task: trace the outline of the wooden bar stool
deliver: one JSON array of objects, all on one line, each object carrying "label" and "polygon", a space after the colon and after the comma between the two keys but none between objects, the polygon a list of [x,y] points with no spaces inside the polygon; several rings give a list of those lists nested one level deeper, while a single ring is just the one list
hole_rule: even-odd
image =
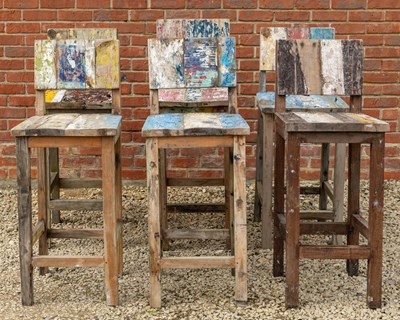
[{"label": "wooden bar stool", "polygon": [[[45,114],[45,90],[74,89],[110,89],[119,93],[119,41],[114,39],[86,39],[41,40],[35,41],[35,82],[37,115],[26,120],[12,129],[12,133],[16,138],[17,150],[19,231],[21,287],[22,305],[30,305],[34,304],[33,291],[33,267],[40,267],[40,274],[46,273],[49,267],[104,267],[105,275],[105,286],[107,305],[118,305],[118,273],[122,273],[122,227],[121,148],[120,137],[122,116],[105,113],[72,113],[67,111]],[[101,157],[102,177],[98,181],[60,178],[58,170],[53,171],[55,163],[58,169],[58,148],[90,148],[92,154],[95,149]],[[103,229],[77,229],[55,228],[51,221],[50,210],[88,210],[103,211]],[[49,255],[49,242],[50,238],[83,239],[102,239],[104,243],[104,253],[96,256],[81,256]],[[77,188],[98,187],[102,189],[102,199],[60,199],[59,194],[53,198],[55,184]],[[32,226],[31,165],[30,157],[32,149],[37,149],[38,167],[38,223]],[[38,242],[38,254],[34,256],[33,245]],[[48,155],[56,150],[55,159]]]},{"label": "wooden bar stool", "polygon": [[[222,19],[214,20],[157,20],[158,39],[150,39],[148,45],[150,94],[150,115],[143,126],[142,134],[146,139],[146,146],[149,218],[150,303],[151,307],[161,308],[161,270],[169,268],[226,268],[235,270],[235,300],[239,303],[247,303],[247,258],[245,168],[245,137],[249,132],[249,127],[244,119],[238,114],[235,65],[235,39],[229,37],[229,21]],[[167,222],[167,185],[188,186],[217,185],[225,186],[226,202],[223,207],[227,211],[224,229],[169,228]],[[181,179],[168,179],[165,153],[168,148],[224,148],[224,178],[209,181],[186,178]],[[227,255],[174,257],[162,253],[168,248],[164,245],[171,239],[208,239],[230,241],[231,252]],[[220,107],[228,108],[226,113],[207,112],[207,108]],[[201,204],[201,210],[209,210],[208,205]],[[163,105],[167,110],[160,111]]]},{"label": "wooden bar stool", "polygon": [[[384,149],[384,136],[389,127],[387,123],[361,113],[363,49],[361,41],[353,40],[324,40],[320,41],[304,40],[278,40],[277,44],[276,111],[276,157],[275,180],[274,233],[273,275],[281,277],[284,273],[284,248],[286,252],[286,307],[297,307],[299,302],[299,259],[346,259],[348,275],[357,275],[358,271],[357,259],[368,259],[367,292],[367,303],[370,308],[377,308],[381,306],[383,209]],[[300,159],[300,147],[302,143],[349,143],[348,172],[349,176],[348,201],[348,216],[346,222],[300,222],[300,188],[299,181]],[[333,94],[350,96],[350,113],[325,113],[285,112],[285,95]],[[369,204],[368,212],[364,214],[360,212],[360,164],[361,144],[370,145]],[[336,234],[347,236],[347,245],[302,245],[299,236],[304,234],[317,234],[321,235]],[[282,178],[285,174],[286,163],[286,207],[284,192],[285,184]],[[360,235],[366,238],[367,244],[359,245]]]},{"label": "wooden bar stool", "polygon": [[[266,78],[267,72],[275,72],[276,40],[314,39],[334,39],[336,31],[332,28],[319,28],[296,27],[292,28],[280,27],[266,27],[260,29],[260,68],[259,91],[256,96],[256,106],[259,110],[257,138],[256,171],[256,183],[254,207],[254,220],[263,222],[261,236],[263,249],[272,249],[273,243],[273,223],[272,214],[274,154],[274,129],[275,91],[266,91]],[[321,155],[320,182],[318,186],[302,187],[300,193],[310,195],[319,195],[319,211],[312,210],[302,211],[301,219],[311,219],[343,221],[345,169],[345,160],[346,151],[345,144],[335,144],[335,158],[333,188],[329,180],[329,168],[330,144],[322,144]],[[286,106],[287,111],[324,112],[349,112],[349,106],[339,96],[323,96],[317,95],[305,96],[297,95],[287,96]],[[333,243],[341,242],[338,236],[333,236]],[[328,198],[332,201],[332,209],[328,209]]]}]

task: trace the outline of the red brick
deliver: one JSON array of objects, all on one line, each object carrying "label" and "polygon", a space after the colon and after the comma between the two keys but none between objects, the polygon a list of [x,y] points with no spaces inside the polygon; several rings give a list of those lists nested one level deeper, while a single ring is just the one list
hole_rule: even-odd
[{"label": "red brick", "polygon": [[310,12],[308,11],[286,11],[282,12],[275,12],[275,20],[278,21],[306,21],[310,20]]},{"label": "red brick", "polygon": [[118,30],[118,33],[127,33],[131,35],[132,34],[143,34],[145,30],[145,23],[129,23],[123,22],[125,23],[112,23],[108,26],[110,27],[119,29]]},{"label": "red brick", "polygon": [[148,105],[148,98],[146,97],[132,97],[122,96],[121,101],[122,106],[125,107],[147,107]]},{"label": "red brick", "polygon": [[170,162],[171,168],[192,168],[197,166],[198,162],[199,161],[195,158],[188,158],[180,157],[178,158],[174,158],[170,159]]},{"label": "red brick", "polygon": [[181,156],[185,157],[189,157],[208,156],[215,156],[216,154],[216,149],[214,148],[183,148],[185,149],[181,149],[180,154]]},{"label": "red brick", "polygon": [[365,48],[365,56],[366,58],[370,57],[379,58],[388,58],[399,57],[400,55],[400,48],[393,48],[389,47],[383,48],[384,47],[380,48]]},{"label": "red brick", "polygon": [[384,37],[384,41],[385,45],[390,46],[400,46],[400,37],[397,35],[385,35]]},{"label": "red brick", "polygon": [[238,44],[246,46],[258,46],[259,44],[260,36],[257,34],[254,34],[250,35],[243,35],[239,36],[239,41],[237,41],[237,45]]},{"label": "red brick", "polygon": [[390,109],[388,110],[383,110],[382,113],[382,117],[381,119],[386,121],[391,120],[397,120],[398,118],[398,110],[396,109]]},{"label": "red brick", "polygon": [[20,20],[21,18],[21,11],[13,10],[6,10],[2,9],[0,12],[0,21],[11,21]]},{"label": "red brick", "polygon": [[399,9],[400,7],[400,2],[397,0],[369,0],[368,3],[368,8],[372,9],[375,8],[380,8],[395,9]]},{"label": "red brick", "polygon": [[377,35],[379,34],[373,35],[364,35],[359,34],[348,37],[351,39],[359,39],[363,40],[364,44],[364,46],[382,46],[384,42],[384,39],[382,35]]},{"label": "red brick", "polygon": [[197,10],[167,10],[165,13],[165,18],[168,19],[199,19],[201,15],[200,16],[201,11]]},{"label": "red brick", "polygon": [[91,1],[83,0],[76,0],[77,4],[77,8],[109,8],[110,6],[110,0],[89,0]]},{"label": "red brick", "polygon": [[[224,164],[224,159],[221,157],[202,157],[200,163],[200,167],[203,168],[222,168]],[[246,159],[246,163],[247,161],[249,159]]]},{"label": "red brick", "polygon": [[56,0],[58,1],[52,0],[41,0],[40,2],[41,8],[74,8],[75,4],[75,0]]},{"label": "red brick", "polygon": [[332,24],[332,27],[334,27],[337,35],[346,34],[344,35],[355,34],[364,34],[366,30],[366,24],[345,24],[342,23],[338,24]]},{"label": "red brick", "polygon": [[400,21],[400,11],[386,11],[386,21]]},{"label": "red brick", "polygon": [[34,56],[34,52],[33,47],[6,47],[5,50],[5,55],[12,58],[15,57],[32,57]]},{"label": "red brick", "polygon": [[236,49],[236,58],[250,58],[254,57],[254,48],[248,47],[239,47],[237,48]]},{"label": "red brick", "polygon": [[125,131],[139,131],[142,129],[144,122],[144,120],[126,120],[122,122],[122,129]]},{"label": "red brick", "polygon": [[151,3],[151,8],[162,9],[181,9],[185,8],[185,0],[152,0]]},{"label": "red brick", "polygon": [[144,21],[162,19],[164,16],[164,11],[162,10],[133,10],[135,11],[131,11],[131,17],[130,17],[132,21]]},{"label": "red brick", "polygon": [[365,9],[367,1],[363,0],[350,0],[352,1],[346,0],[332,0],[332,9]]},{"label": "red brick", "polygon": [[113,8],[120,9],[138,9],[147,8],[147,0],[112,0],[113,4]]},{"label": "red brick", "polygon": [[259,70],[259,62],[260,61],[252,59],[254,60],[240,60],[239,62],[239,66],[240,70],[255,70],[253,71]]},{"label": "red brick", "polygon": [[25,9],[31,9],[38,8],[39,0],[26,0],[22,1],[14,0],[4,0],[4,8],[8,8]]},{"label": "red brick", "polygon": [[272,21],[273,17],[273,11],[267,10],[268,11],[260,10],[240,10],[239,13],[239,20],[242,21]]},{"label": "red brick", "polygon": [[133,93],[139,95],[148,95],[149,93],[149,88],[148,84],[134,84],[133,87]]},{"label": "red brick", "polygon": [[239,96],[238,99],[238,104],[239,108],[246,107],[254,107],[254,97]]},{"label": "red brick", "polygon": [[253,27],[251,24],[245,23],[231,23],[230,30],[230,31],[232,35],[237,34],[250,34],[254,33],[253,31]]},{"label": "red brick", "polygon": [[399,99],[396,97],[381,97],[377,98],[365,97],[363,101],[363,107],[366,108],[380,108],[378,109],[385,108],[390,108],[397,107],[399,104]]},{"label": "red brick", "polygon": [[[0,93],[3,94],[20,94],[25,93],[25,87],[24,85],[10,84],[0,84]],[[4,114],[2,113],[0,113],[1,114],[4,116]]]},{"label": "red brick", "polygon": [[239,93],[242,95],[255,95],[258,91],[258,84],[240,84],[239,87]]},{"label": "red brick", "polygon": [[74,28],[75,26],[75,24],[71,22],[49,22],[47,23],[42,23],[41,26],[41,33],[42,31],[45,35],[46,34],[48,29],[54,28],[55,29],[60,28],[58,29],[65,28]]},{"label": "red brick", "polygon": [[384,21],[385,15],[386,14],[382,11],[350,11],[349,14],[349,20],[352,21]]},{"label": "red brick", "polygon": [[145,57],[145,53],[146,51],[144,47],[122,47],[120,50],[120,56],[123,57],[137,58],[138,57]]},{"label": "red brick", "polygon": [[143,60],[141,59],[137,59],[139,60],[134,60],[132,63],[132,70],[143,70],[147,71],[148,69],[148,61],[147,59]]},{"label": "red brick", "polygon": [[330,0],[297,0],[295,4],[295,7],[298,9],[329,9],[330,7]]},{"label": "red brick", "polygon": [[23,13],[23,20],[30,21],[52,21],[57,19],[57,12],[54,10],[24,10]]},{"label": "red brick", "polygon": [[93,20],[98,21],[108,21],[123,20],[127,21],[128,19],[128,12],[125,10],[102,10],[100,11],[94,11],[93,16]]},{"label": "red brick", "polygon": [[380,33],[378,34],[385,33],[400,33],[400,23],[386,23],[382,24],[368,24],[367,27],[367,32],[370,33]]},{"label": "red brick", "polygon": [[24,36],[22,35],[0,35],[0,45],[20,45],[24,44]]},{"label": "red brick", "polygon": [[7,72],[7,82],[33,82],[34,80],[34,76],[33,72],[30,72],[25,71],[21,72]]},{"label": "red brick", "polygon": [[198,170],[189,170],[188,177],[191,178],[222,178],[222,170],[214,170],[208,169],[204,170],[200,169]]},{"label": "red brick", "polygon": [[237,17],[236,11],[230,10],[206,10],[202,11],[202,18],[207,19],[228,19],[231,21],[235,21],[237,20],[236,16]]},{"label": "red brick", "polygon": [[59,16],[59,20],[62,21],[91,21],[92,19],[92,13],[91,11],[77,10],[71,11],[63,10],[59,10],[58,14]]},{"label": "red brick", "polygon": [[[17,107],[18,108],[12,107],[0,107],[0,113],[3,119],[18,119],[25,118],[26,116],[25,108],[21,108]],[[6,93],[2,90],[2,87],[5,85],[0,85],[0,92]]]},{"label": "red brick", "polygon": [[382,70],[388,71],[389,70],[394,71],[398,71],[400,68],[400,60],[398,59],[394,60],[386,60],[382,61]]},{"label": "red brick", "polygon": [[287,1],[279,0],[259,0],[259,2],[260,8],[277,9],[293,9],[294,7],[295,0],[285,0]]},{"label": "red brick", "polygon": [[346,21],[347,19],[347,12],[345,11],[324,11],[320,10],[322,11],[312,11],[312,20],[315,21]]},{"label": "red brick", "polygon": [[217,9],[221,8],[221,0],[206,0],[208,1],[200,0],[187,0],[187,8],[206,9]]},{"label": "red brick", "polygon": [[237,8],[248,9],[257,8],[257,0],[223,0],[223,8],[230,8],[234,9]]},{"label": "red brick", "polygon": [[364,71],[374,71],[381,70],[382,68],[382,61],[378,60],[364,59]]},{"label": "red brick", "polygon": [[382,85],[382,94],[387,95],[400,95],[400,87],[398,83],[394,84],[388,84]]},{"label": "red brick", "polygon": [[6,29],[7,33],[39,33],[40,29],[40,24],[38,23],[7,23],[6,25]]},{"label": "red brick", "polygon": [[35,96],[17,96],[13,95],[9,97],[9,105],[12,106],[34,106],[35,98]]}]

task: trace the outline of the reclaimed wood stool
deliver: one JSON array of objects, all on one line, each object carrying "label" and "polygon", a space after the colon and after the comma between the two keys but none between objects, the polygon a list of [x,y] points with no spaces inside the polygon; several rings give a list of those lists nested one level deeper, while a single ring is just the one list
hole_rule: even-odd
[{"label": "reclaimed wood stool", "polygon": [[[245,137],[249,132],[249,127],[244,119],[238,114],[235,65],[235,39],[229,37],[229,20],[157,20],[158,39],[149,39],[148,46],[151,115],[147,118],[141,133],[146,139],[146,149],[148,184],[150,279],[150,305],[157,308],[161,307],[161,270],[168,268],[226,268],[235,270],[235,300],[239,303],[245,303],[247,299],[247,253],[246,220],[245,163]],[[207,185],[208,181],[192,180],[168,184],[165,151],[169,148],[225,148],[225,167],[224,179],[217,179],[209,185],[224,185],[227,198],[225,206],[228,211],[228,223],[224,229],[199,229],[169,228],[166,219],[168,185],[197,186]],[[171,239],[197,239],[232,240],[230,255],[176,257],[164,255],[164,243]],[[227,113],[205,112],[204,106],[227,106]],[[174,106],[173,112],[162,113],[161,108],[165,104],[169,107]],[[206,206],[200,210],[207,210]]]},{"label": "reclaimed wood stool", "polygon": [[[370,308],[379,308],[381,304],[383,217],[384,146],[385,132],[390,129],[387,123],[361,113],[362,97],[363,46],[360,40],[277,40],[276,113],[276,156],[275,179],[274,230],[273,276],[282,276],[284,272],[284,249],[286,253],[286,307],[297,307],[299,302],[299,259],[346,259],[348,275],[358,275],[358,259],[368,260],[367,283],[367,303]],[[348,197],[347,220],[343,222],[308,222],[300,221],[300,188],[299,181],[300,159],[300,147],[302,143],[349,143],[348,168]],[[285,95],[300,95],[318,94],[323,95],[350,95],[350,113],[325,113],[285,112],[286,102]],[[368,212],[360,213],[360,194],[361,144],[370,145],[369,204]],[[347,235],[347,245],[304,245],[299,241],[302,234],[326,235],[331,234]],[[286,207],[284,194],[285,184],[282,178],[285,174],[286,163]],[[359,245],[360,234],[367,240],[366,244]]]},{"label": "reclaimed wood stool", "polygon": [[[107,305],[118,305],[118,273],[122,273],[122,212],[120,148],[121,116],[107,113],[74,113],[67,109],[62,113],[45,112],[45,90],[76,89],[110,89],[119,95],[119,41],[114,39],[83,39],[39,40],[35,41],[35,72],[36,110],[37,114],[14,127],[11,132],[16,138],[17,149],[19,236],[21,287],[22,305],[30,305],[34,304],[33,291],[33,267],[40,267],[40,274],[45,274],[49,267],[104,267],[105,275],[105,286]],[[86,149],[101,155],[102,177],[97,181],[80,181],[76,179],[69,180],[58,175],[58,148],[80,148],[82,155]],[[103,229],[77,229],[55,228],[51,221],[50,210],[90,210],[103,211]],[[49,255],[49,242],[50,238],[83,239],[102,239],[104,243],[104,253],[96,256],[79,256]],[[56,183],[63,187],[100,187],[102,191],[102,199],[66,199],[52,198],[53,188]],[[31,165],[31,149],[37,149],[38,167],[38,223],[32,226]],[[119,109],[119,99],[114,97],[115,109]],[[38,241],[38,254],[34,254],[34,245]],[[48,154],[55,151],[57,162]],[[86,31],[80,29],[75,32],[89,35]],[[50,169],[56,162],[57,168],[56,172]]]},{"label": "reclaimed wood stool", "polygon": [[[273,243],[273,228],[272,215],[274,152],[274,129],[275,91],[266,91],[266,73],[275,71],[276,40],[315,39],[334,39],[335,33],[334,28],[317,28],[297,27],[293,28],[279,27],[260,28],[260,68],[259,91],[256,96],[256,106],[259,110],[257,138],[256,165],[256,183],[254,207],[254,220],[263,222],[261,236],[263,249],[272,249]],[[321,153],[320,182],[318,186],[301,187],[301,194],[319,194],[319,211],[302,211],[301,219],[311,219],[343,221],[345,169],[345,157],[346,153],[345,144],[336,144],[335,149],[334,188],[329,182],[329,168],[330,144],[322,144]],[[286,96],[286,111],[323,112],[343,112],[349,110],[349,106],[338,96],[322,96],[318,95],[304,96]],[[333,236],[333,243],[342,242],[339,236]],[[332,201],[333,209],[328,211],[328,198]]]}]

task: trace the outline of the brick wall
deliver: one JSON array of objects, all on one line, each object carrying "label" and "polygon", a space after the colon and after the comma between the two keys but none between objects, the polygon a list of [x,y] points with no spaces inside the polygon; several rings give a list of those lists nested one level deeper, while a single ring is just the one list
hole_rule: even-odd
[{"label": "brick wall", "polygon": [[[254,178],[256,124],[257,112],[254,108],[254,95],[257,91],[258,73],[259,29],[263,26],[330,26],[336,29],[337,38],[363,39],[365,44],[365,82],[364,113],[389,121],[391,130],[386,139],[386,178],[400,179],[400,127],[399,103],[400,88],[399,84],[400,54],[400,0],[177,0],[0,0],[0,176],[2,180],[16,178],[14,141],[9,131],[13,126],[34,113],[33,60],[33,40],[45,38],[47,28],[100,27],[118,27],[121,48],[123,123],[123,175],[125,179],[144,180],[146,175],[144,147],[140,132],[142,124],[149,113],[147,107],[148,97],[146,44],[149,37],[154,37],[156,18],[228,18],[232,21],[231,32],[237,39],[237,51],[240,112],[248,121],[253,133],[247,139],[248,144],[247,151],[248,178]],[[198,158],[199,150],[172,150],[169,167],[174,175],[208,176],[221,174],[217,168],[221,163],[219,151],[207,150],[200,152],[209,156]],[[70,173],[85,176],[97,176],[97,171],[92,167],[100,163],[95,159],[72,158],[63,159],[63,164],[70,168]],[[304,177],[315,179],[318,175],[317,148],[306,148],[303,153]],[[269,75],[270,89],[274,77]],[[76,150],[66,150],[73,154]],[[369,161],[366,155],[365,165]]]}]

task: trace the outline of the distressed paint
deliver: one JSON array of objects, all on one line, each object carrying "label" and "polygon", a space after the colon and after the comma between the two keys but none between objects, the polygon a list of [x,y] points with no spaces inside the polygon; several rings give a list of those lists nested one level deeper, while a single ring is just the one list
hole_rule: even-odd
[{"label": "distressed paint", "polygon": [[45,97],[45,102],[48,103],[60,103],[62,100],[66,92],[66,90],[46,90]]},{"label": "distressed paint", "polygon": [[278,43],[278,62],[279,70],[277,73],[278,86],[277,91],[281,94],[307,94],[342,95],[351,93],[354,94],[361,94],[362,80],[362,45],[360,41],[354,40],[304,40],[300,41],[280,40]]},{"label": "distressed paint", "polygon": [[162,39],[177,39],[200,38],[229,37],[230,33],[230,24],[228,19],[167,19],[163,20],[161,19],[156,21],[156,30],[157,38]]},{"label": "distressed paint", "polygon": [[335,37],[335,29],[333,28],[310,28],[310,39],[315,40],[333,40]]},{"label": "distressed paint", "polygon": [[105,89],[115,89],[119,88],[120,83],[119,66],[119,40],[113,40],[103,41],[97,40],[99,41],[95,41],[95,76],[96,82],[95,87]]},{"label": "distressed paint", "polygon": [[219,80],[218,85],[224,87],[232,87],[236,86],[236,67],[235,44],[235,38],[228,38],[224,37],[218,39],[218,60]]},{"label": "distressed paint", "polygon": [[275,41],[281,39],[287,39],[287,28],[276,27],[278,28],[260,28],[260,70],[267,71],[271,71],[275,70],[275,66],[276,46]]},{"label": "distressed paint", "polygon": [[52,40],[36,40],[35,43],[34,75],[35,83],[35,88],[39,90],[44,89],[57,89],[56,68],[56,64],[55,62],[56,58],[55,51],[56,45],[56,41]]},{"label": "distressed paint", "polygon": [[217,52],[217,43],[215,38],[197,38],[193,39],[184,39],[184,63],[185,85],[187,87],[209,87],[216,86],[218,81]]},{"label": "distressed paint", "polygon": [[209,102],[224,101],[228,101],[228,88],[224,87],[210,87],[208,88],[198,88],[176,89],[160,89],[158,92],[158,98],[160,102],[179,102],[183,103],[188,102]]},{"label": "distressed paint", "polygon": [[[286,110],[320,110],[336,112],[337,111],[348,111],[349,107],[343,99],[339,97],[335,96],[329,96],[311,95],[307,96],[288,95],[286,98]],[[259,109],[264,113],[275,113],[275,92],[261,92],[256,94],[256,104]]]},{"label": "distressed paint", "polygon": [[183,131],[184,127],[183,126],[183,114],[171,113],[166,114],[152,115],[147,117],[146,121],[142,128],[142,136],[151,136],[151,131],[162,131],[166,133],[174,131]]},{"label": "distressed paint", "polygon": [[72,29],[49,29],[47,33],[49,39],[61,40],[76,39],[76,40],[91,41],[98,39],[117,39],[117,28],[74,28]]},{"label": "distressed paint", "polygon": [[182,39],[169,40],[161,39],[148,39],[149,75],[149,83],[151,89],[168,88],[183,88],[185,85],[184,71],[183,64],[184,60],[183,41]]},{"label": "distressed paint", "polygon": [[293,40],[310,39],[310,29],[308,28],[288,28],[286,29],[287,33],[287,39],[289,40]]}]

